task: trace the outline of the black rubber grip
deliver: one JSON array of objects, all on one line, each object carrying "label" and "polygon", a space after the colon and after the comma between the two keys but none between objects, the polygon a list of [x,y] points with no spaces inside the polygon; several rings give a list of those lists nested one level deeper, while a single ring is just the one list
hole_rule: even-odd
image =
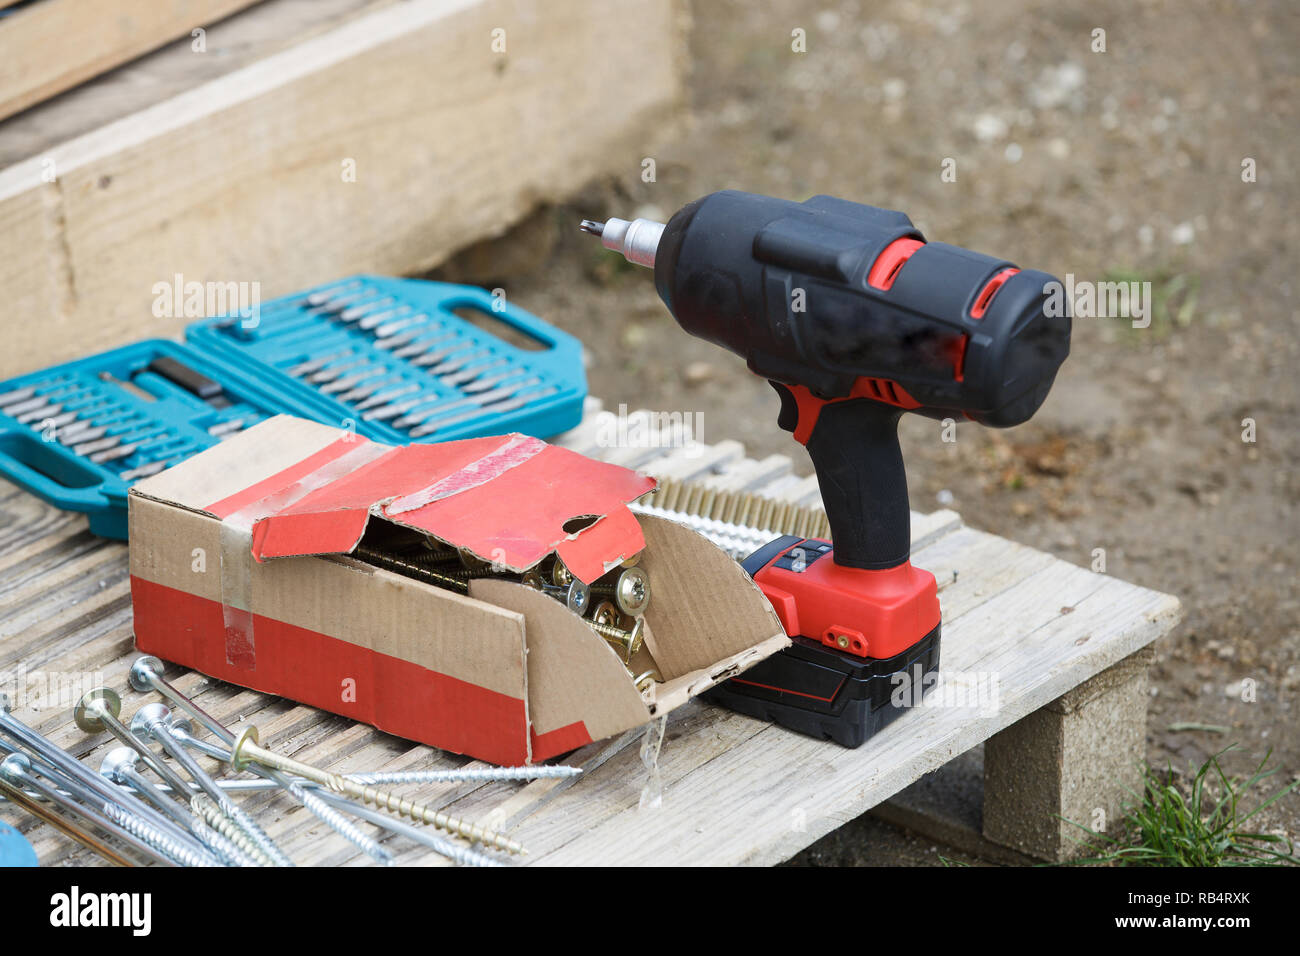
[{"label": "black rubber grip", "polygon": [[834,547],[834,562],[845,566],[876,570],[898,566],[908,559],[910,552],[910,515],[905,470],[896,430],[902,410],[867,399],[853,399],[825,404],[806,446],[817,475]]}]

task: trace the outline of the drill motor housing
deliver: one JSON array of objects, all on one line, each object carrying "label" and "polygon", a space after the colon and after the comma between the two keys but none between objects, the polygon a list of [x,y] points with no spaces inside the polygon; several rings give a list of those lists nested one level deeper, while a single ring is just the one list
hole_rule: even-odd
[{"label": "drill motor housing", "polygon": [[934,418],[961,417],[997,428],[1024,423],[1040,407],[1069,348],[1070,317],[1050,315],[1044,307],[1054,278],[1037,270],[1017,270],[1011,262],[943,243],[927,242],[904,213],[821,195],[800,203],[735,191],[721,191],[684,205],[669,221],[660,240],[655,263],[656,290],[684,330],[740,354],[753,372],[775,382],[804,386],[821,399],[848,397],[863,377],[897,385],[879,399]]}]

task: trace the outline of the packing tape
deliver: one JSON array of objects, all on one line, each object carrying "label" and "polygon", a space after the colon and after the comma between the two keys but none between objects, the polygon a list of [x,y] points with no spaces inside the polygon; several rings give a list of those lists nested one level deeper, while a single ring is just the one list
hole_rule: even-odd
[{"label": "packing tape", "polygon": [[525,435],[512,435],[497,448],[429,486],[394,499],[385,509],[385,514],[395,515],[417,510],[437,501],[481,486],[534,457],[549,447],[546,442]]},{"label": "packing tape", "polygon": [[231,666],[246,670],[254,670],[256,666],[256,651],[254,635],[252,581],[252,529],[258,520],[280,512],[315,491],[397,449],[381,444],[365,441],[356,448],[328,462],[317,469],[226,516],[220,524],[220,561],[221,597],[227,661]]}]

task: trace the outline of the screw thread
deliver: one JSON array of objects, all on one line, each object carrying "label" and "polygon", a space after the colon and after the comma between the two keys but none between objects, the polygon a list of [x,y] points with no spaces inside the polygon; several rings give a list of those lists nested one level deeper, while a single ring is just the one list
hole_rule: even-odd
[{"label": "screw thread", "polygon": [[201,818],[196,815],[190,827],[195,836],[228,865],[238,867],[255,867],[263,865],[257,859],[238,847],[232,840],[218,832]]},{"label": "screw thread", "polygon": [[100,807],[105,817],[126,831],[180,865],[191,867],[212,867],[217,865],[217,861],[209,854],[198,852],[176,840],[168,834],[160,830],[117,805],[107,801]]},{"label": "screw thread", "polygon": [[347,779],[360,784],[371,785],[386,785],[524,780],[573,777],[581,773],[580,768],[542,765],[533,767],[501,767],[455,770],[398,771],[346,774]]},{"label": "screw thread", "polygon": [[194,813],[216,832],[227,839],[241,852],[250,858],[256,866],[275,866],[274,862],[254,840],[234,824],[206,794],[195,794],[191,800],[191,807]]},{"label": "screw thread", "polygon": [[217,804],[222,813],[228,818],[255,843],[260,850],[270,859],[275,866],[290,867],[296,865],[245,811],[229,799],[224,799]]},{"label": "screw thread", "polygon": [[[219,799],[212,798],[220,812],[251,840],[261,852],[255,856],[264,855],[274,866],[291,867],[295,864],[242,809],[222,794]],[[218,785],[185,750],[181,742],[161,719],[156,718],[146,722],[146,729],[186,770],[209,794],[220,793]]]},{"label": "screw thread", "polygon": [[390,555],[367,546],[359,546],[353,550],[352,555],[382,568],[404,574],[419,580],[453,590],[463,594],[468,594],[468,584],[464,581],[409,560]]},{"label": "screw thread", "polygon": [[499,833],[487,830],[463,820],[406,799],[387,791],[349,781],[346,777],[330,773],[326,777],[326,785],[333,791],[347,795],[398,814],[459,835],[472,842],[481,842],[512,853],[522,853],[521,845]]},{"label": "screw thread", "polygon": [[394,866],[394,859],[390,852],[317,795],[311,793],[299,783],[290,781],[286,789],[310,812],[371,857],[386,866]]}]

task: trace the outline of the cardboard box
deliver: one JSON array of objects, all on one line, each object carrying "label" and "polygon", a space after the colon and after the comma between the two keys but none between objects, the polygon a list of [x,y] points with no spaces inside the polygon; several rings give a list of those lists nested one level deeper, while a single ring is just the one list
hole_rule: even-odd
[{"label": "cardboard box", "polygon": [[[703,537],[672,521],[634,516],[625,504],[653,488],[653,479],[518,435],[393,448],[315,423],[280,415],[132,487],[129,499],[131,585],[138,648],[223,680],[330,710],[403,737],[506,765],[540,761],[642,724],[789,645],[778,618],[740,566]],[[586,583],[638,552],[653,588],[645,620],[646,646],[630,663],[636,673],[656,667],[664,681],[639,692],[614,649],[554,598],[508,579],[475,579],[468,597],[347,556],[359,544],[387,549],[414,535],[430,535],[519,571],[554,551]]]}]

